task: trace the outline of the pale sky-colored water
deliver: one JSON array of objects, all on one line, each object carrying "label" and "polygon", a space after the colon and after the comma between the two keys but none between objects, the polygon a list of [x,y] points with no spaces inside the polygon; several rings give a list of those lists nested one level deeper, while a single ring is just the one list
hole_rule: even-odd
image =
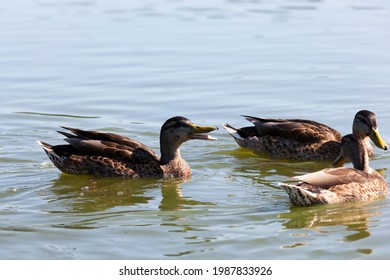
[{"label": "pale sky-colored water", "polygon": [[[236,126],[249,125],[240,115],[313,119],[330,125],[344,134],[350,132],[354,114],[362,108],[376,112],[383,139],[390,141],[389,114],[390,66],[390,5],[385,1],[247,1],[43,1],[22,1],[0,4],[0,92],[2,107],[0,114],[0,212],[1,259],[351,259],[389,259],[387,237],[390,230],[388,199],[363,204],[294,208],[278,184],[293,175],[328,167],[327,163],[273,161],[241,150],[223,128],[215,132],[218,142],[191,141],[183,145],[182,154],[192,168],[194,177],[185,182],[150,180],[120,180],[62,175],[34,142],[38,139],[54,144],[62,142],[62,136],[55,132],[62,125],[110,131],[133,137],[157,150],[160,126],[170,116],[183,115],[200,124],[219,125],[227,121]],[[371,165],[387,174],[390,159],[386,152],[376,150],[377,154]]]}]

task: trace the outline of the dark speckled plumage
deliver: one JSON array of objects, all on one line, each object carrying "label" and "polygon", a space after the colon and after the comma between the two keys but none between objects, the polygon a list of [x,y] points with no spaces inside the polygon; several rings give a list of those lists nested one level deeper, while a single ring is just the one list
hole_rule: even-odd
[{"label": "dark speckled plumage", "polygon": [[116,134],[90,130],[84,130],[67,127],[61,127],[71,132],[58,131],[68,138],[64,139],[69,145],[59,145],[55,146],[39,141],[37,142],[44,150],[55,166],[63,172],[76,175],[81,174],[91,174],[108,177],[122,177],[126,178],[149,177],[153,178],[172,177],[189,177],[191,174],[190,166],[180,157],[180,146],[185,142],[192,139],[214,140],[217,139],[204,134],[218,128],[213,126],[202,127],[194,124],[184,117],[175,117],[166,121],[161,129],[160,138],[161,158],[152,150],[143,144],[133,139]]},{"label": "dark speckled plumage", "polygon": [[[252,122],[254,126],[245,127],[237,129],[225,123],[223,126],[241,147],[248,149],[258,154],[265,154],[273,158],[300,160],[327,160],[334,161],[340,152],[341,142],[342,135],[331,127],[314,121],[298,119],[275,119],[244,116],[248,121]],[[387,149],[387,146],[379,136],[375,114],[367,110],[363,110],[356,113],[353,125],[353,133],[358,137],[362,138],[368,152],[371,157],[373,150],[368,140],[369,136],[377,146],[383,149]]]},{"label": "dark speckled plumage", "polygon": [[294,184],[281,183],[282,188],[288,193],[290,200],[294,205],[301,206],[320,204],[331,204],[343,202],[363,201],[384,196],[388,194],[388,189],[386,180],[376,171],[369,167],[369,157],[362,140],[351,134],[342,138],[342,142],[341,153],[337,161],[347,159],[352,161],[354,168],[329,168],[316,172],[294,177],[298,182]]}]

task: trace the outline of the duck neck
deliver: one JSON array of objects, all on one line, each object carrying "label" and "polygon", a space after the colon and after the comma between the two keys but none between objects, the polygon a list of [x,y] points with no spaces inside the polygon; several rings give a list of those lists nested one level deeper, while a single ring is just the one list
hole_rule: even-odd
[{"label": "duck neck", "polygon": [[363,135],[358,133],[356,133],[353,135],[357,137],[355,138],[361,139],[365,149],[367,151],[368,157],[372,157],[374,153],[374,150],[371,144],[370,145],[369,137],[367,135]]},{"label": "duck neck", "polygon": [[167,164],[173,160],[179,160],[181,159],[180,148],[181,144],[173,143],[161,137],[160,140],[160,149],[161,153],[160,164],[163,165]]},{"label": "duck neck", "polygon": [[370,169],[369,162],[369,158],[368,153],[365,148],[366,147],[362,147],[361,152],[353,155],[352,157],[352,161],[354,168],[365,172],[370,173],[371,167]]}]

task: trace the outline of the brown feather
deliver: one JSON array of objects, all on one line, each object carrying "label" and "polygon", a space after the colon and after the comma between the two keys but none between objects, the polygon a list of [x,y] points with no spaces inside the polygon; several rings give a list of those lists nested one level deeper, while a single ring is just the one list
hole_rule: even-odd
[{"label": "brown feather", "polygon": [[294,177],[293,178],[300,181],[294,185],[290,184],[282,183],[282,187],[288,194],[291,202],[296,205],[302,206],[325,203],[331,204],[335,203],[355,201],[363,201],[387,195],[388,191],[387,182],[379,173],[368,166],[368,156],[364,145],[361,139],[351,134],[343,137],[341,151],[342,157],[347,155],[351,158],[354,168],[329,168],[316,172]]},{"label": "brown feather", "polygon": [[188,140],[197,139],[211,140],[216,139],[205,134],[203,134],[219,128],[212,126],[199,126],[194,124],[184,117],[173,117],[165,122],[162,127],[160,137],[165,140],[161,144],[161,151],[165,161],[163,162],[157,154],[145,145],[133,139],[116,134],[103,132],[92,130],[83,130],[75,128],[65,127],[61,127],[71,132],[58,132],[67,137],[65,140],[70,145],[59,145],[55,146],[42,142],[38,141],[38,143],[44,150],[50,159],[58,169],[65,173],[72,174],[91,174],[110,177],[124,177],[128,178],[143,177],[154,177],[158,178],[167,177],[188,177],[192,174],[190,168],[186,162],[181,158],[179,149],[182,144]]},{"label": "brown feather", "polygon": [[[342,135],[332,128],[324,124],[310,120],[298,119],[290,119],[264,118],[248,116],[243,116],[249,121],[253,123],[252,127],[235,128],[228,124],[224,124],[223,126],[241,147],[248,149],[257,154],[267,155],[273,158],[300,160],[323,160],[334,161],[340,153],[341,141]],[[376,140],[372,130],[375,129],[377,135],[377,125],[376,118],[374,113],[366,110],[361,110],[355,116],[353,124],[353,133],[364,140],[364,144],[370,157],[373,155],[373,150],[368,140],[370,137],[378,147],[387,150],[387,145]]]}]

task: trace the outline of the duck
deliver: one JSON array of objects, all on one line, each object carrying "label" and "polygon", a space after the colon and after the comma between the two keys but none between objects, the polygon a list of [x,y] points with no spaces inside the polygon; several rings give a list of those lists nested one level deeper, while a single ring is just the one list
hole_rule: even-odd
[{"label": "duck", "polygon": [[[272,158],[295,160],[317,160],[334,161],[340,153],[342,135],[334,129],[324,124],[310,120],[300,119],[285,119],[263,118],[248,116],[242,116],[247,120],[253,123],[254,126],[244,127],[237,129],[227,123],[222,125],[225,130],[234,138],[238,145],[257,154],[266,155]],[[361,110],[355,114],[352,133],[357,137],[362,139],[370,158],[375,153],[369,141],[369,137],[376,146],[384,150],[388,150],[388,146],[379,134],[376,116],[373,112],[366,110]]]},{"label": "duck", "polygon": [[386,196],[388,193],[388,184],[382,175],[369,166],[369,156],[362,139],[353,134],[350,134],[343,137],[341,141],[341,150],[339,155],[333,163],[336,166],[342,165],[349,159],[352,163],[354,168],[342,167],[337,167],[328,168],[315,172],[293,177],[293,179],[299,181],[294,184],[284,183],[279,184],[286,191],[292,204],[296,206],[306,206],[322,204],[332,204],[345,202],[366,201],[377,198]]},{"label": "duck", "polygon": [[108,177],[139,178],[187,178],[191,176],[191,170],[188,164],[181,156],[180,149],[182,144],[190,140],[198,139],[203,140],[217,140],[217,138],[211,136],[206,133],[219,129],[215,126],[202,126],[192,123],[188,118],[177,116],[169,119],[162,125],[160,133],[160,148],[161,156],[145,145],[138,141],[118,134],[92,130],[84,130],[76,128],[61,126],[65,131],[56,131],[66,137],[65,140],[67,144],[54,146],[41,141],[37,141],[52,162],[58,169],[64,173],[75,175],[87,174]]}]

